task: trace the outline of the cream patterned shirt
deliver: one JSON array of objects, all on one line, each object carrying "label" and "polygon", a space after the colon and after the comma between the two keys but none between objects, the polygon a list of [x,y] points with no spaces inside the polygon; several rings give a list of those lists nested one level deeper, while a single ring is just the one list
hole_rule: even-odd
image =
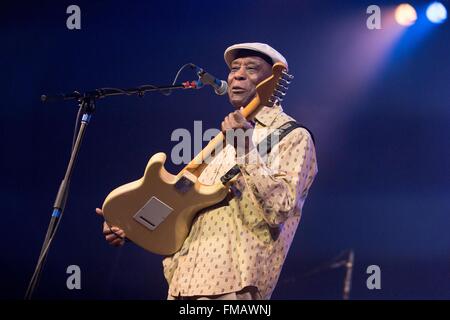
[{"label": "cream patterned shirt", "polygon": [[[247,286],[257,287],[263,299],[270,299],[301,217],[302,208],[310,187],[317,173],[317,167],[314,144],[308,131],[302,127],[292,131],[276,145],[265,159],[261,158],[255,148],[246,155],[237,157],[235,148],[228,144],[203,171],[199,178],[201,183],[208,184],[219,182],[221,177],[238,162],[241,171],[234,186],[237,191],[220,203],[199,212],[193,222],[190,233],[179,252],[163,260],[164,274],[169,285],[169,295],[180,296],[216,295],[239,291]],[[252,138],[255,145],[265,138],[267,134],[293,119],[284,113],[280,105],[272,107],[262,107],[255,117],[255,127]]]}]

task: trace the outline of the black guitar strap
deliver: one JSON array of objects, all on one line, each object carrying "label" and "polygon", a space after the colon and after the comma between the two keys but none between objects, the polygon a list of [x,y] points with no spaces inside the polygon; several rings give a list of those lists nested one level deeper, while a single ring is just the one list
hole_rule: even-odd
[{"label": "black guitar strap", "polygon": [[[278,143],[293,130],[300,127],[306,129],[310,134],[314,143],[314,138],[310,130],[294,121],[289,121],[277,129],[260,142],[256,147],[261,156],[263,157],[270,153],[271,150],[274,145],[271,144],[272,140],[278,139],[277,143]],[[226,173],[220,178],[221,182],[224,184],[228,182],[235,176],[240,173],[240,167],[236,164]],[[263,146],[267,146],[264,149]],[[279,137],[274,137],[277,135]]]}]

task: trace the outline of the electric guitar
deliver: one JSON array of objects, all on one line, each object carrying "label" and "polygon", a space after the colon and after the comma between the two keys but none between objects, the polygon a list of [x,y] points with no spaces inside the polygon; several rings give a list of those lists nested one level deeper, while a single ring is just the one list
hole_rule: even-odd
[{"label": "electric guitar", "polygon": [[[213,154],[217,145],[224,143],[224,136],[222,132],[211,140],[201,152],[176,175],[170,173],[163,167],[167,156],[163,153],[158,153],[152,156],[148,162],[144,174],[140,179],[121,186],[112,191],[105,199],[102,210],[107,223],[123,229],[128,239],[145,249],[151,252],[162,255],[171,255],[179,250],[189,233],[193,218],[200,210],[220,202],[225,198],[233,181],[220,182],[212,185],[204,185],[197,180],[206,166],[205,160]],[[286,92],[287,87],[293,77],[287,73],[287,67],[281,63],[275,63],[272,68],[272,75],[257,85],[256,89],[257,93],[255,97],[241,112],[246,119],[252,119],[261,106],[271,106],[277,101],[281,101]]]}]

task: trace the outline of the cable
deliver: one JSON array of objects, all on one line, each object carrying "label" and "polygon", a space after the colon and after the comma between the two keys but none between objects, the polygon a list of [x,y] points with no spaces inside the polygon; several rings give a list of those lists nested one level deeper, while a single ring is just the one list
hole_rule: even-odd
[{"label": "cable", "polygon": [[[183,70],[187,67],[194,68],[194,64],[190,63],[186,63],[188,64],[183,65],[178,71],[173,81],[172,85],[176,85],[174,84],[176,83],[179,76]],[[166,93],[167,94],[163,93],[164,94],[167,96],[171,94],[173,92],[170,90]]]},{"label": "cable", "polygon": [[[147,85],[142,85],[136,88],[131,89],[127,89],[115,88],[107,87],[94,90],[100,98],[106,95],[124,94],[129,96],[137,93],[138,96],[142,97],[149,88],[154,89],[158,89],[158,87],[154,85],[149,84]],[[184,69],[188,67],[195,68],[194,64],[190,63],[187,63],[180,68],[177,73],[172,83],[172,86],[176,84],[179,76]],[[169,96],[172,92],[171,88],[164,90],[161,89],[157,91],[162,95]]]}]

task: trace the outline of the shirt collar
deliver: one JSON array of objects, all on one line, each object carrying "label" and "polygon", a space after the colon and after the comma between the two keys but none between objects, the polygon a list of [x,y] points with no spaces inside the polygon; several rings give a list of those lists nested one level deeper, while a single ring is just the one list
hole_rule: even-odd
[{"label": "shirt collar", "polygon": [[272,107],[262,106],[255,116],[254,115],[255,120],[265,126],[269,126],[273,123],[276,118],[283,110],[280,104],[276,104]]}]

